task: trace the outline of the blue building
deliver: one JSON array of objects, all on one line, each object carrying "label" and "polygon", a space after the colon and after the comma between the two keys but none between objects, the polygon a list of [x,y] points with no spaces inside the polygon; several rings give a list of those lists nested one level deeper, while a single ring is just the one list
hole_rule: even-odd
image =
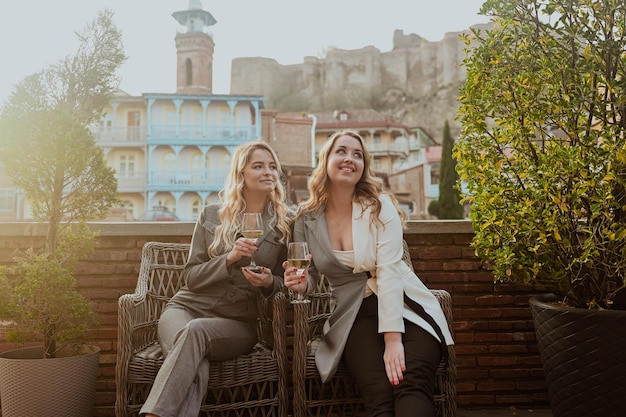
[{"label": "blue building", "polygon": [[103,150],[109,163],[116,171],[120,197],[134,219],[139,218],[146,212],[158,206],[167,208],[182,220],[195,220],[203,205],[216,200],[218,191],[223,188],[233,150],[237,145],[259,139],[261,135],[263,96],[212,95],[212,71],[214,44],[210,27],[217,22],[208,11],[203,10],[200,0],[190,0],[188,10],[176,11],[172,15],[181,26],[175,38],[177,53],[177,93],[146,93],[139,96],[130,96],[121,91],[110,103],[108,110],[98,125],[92,128],[92,133]]}]

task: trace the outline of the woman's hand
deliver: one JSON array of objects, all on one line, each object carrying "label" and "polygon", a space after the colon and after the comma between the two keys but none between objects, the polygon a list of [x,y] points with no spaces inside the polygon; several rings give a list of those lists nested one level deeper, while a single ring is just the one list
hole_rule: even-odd
[{"label": "woman's hand", "polygon": [[384,332],[385,349],[383,357],[386,372],[391,385],[396,386],[403,380],[403,374],[406,370],[404,350],[402,339],[402,333],[398,332]]},{"label": "woman's hand", "polygon": [[243,237],[239,237],[235,242],[233,247],[227,256],[227,266],[230,266],[244,257],[250,257],[252,253],[257,251],[258,249],[254,240],[248,239]]},{"label": "woman's hand", "polygon": [[251,271],[245,267],[242,267],[241,269],[244,276],[250,283],[252,285],[256,287],[261,287],[270,288],[274,283],[272,272],[269,268],[261,267],[261,272],[257,273]]},{"label": "woman's hand", "polygon": [[[307,288],[307,276],[308,272],[306,268],[301,275],[297,275],[297,267],[291,266],[289,262],[285,261],[281,266],[285,269],[284,276],[284,283],[286,287],[296,292],[305,293]],[[311,254],[309,254],[308,256],[310,261]]]}]

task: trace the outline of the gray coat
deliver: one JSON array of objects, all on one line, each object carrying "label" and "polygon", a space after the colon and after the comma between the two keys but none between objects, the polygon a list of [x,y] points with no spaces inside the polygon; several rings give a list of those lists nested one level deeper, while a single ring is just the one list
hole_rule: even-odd
[{"label": "gray coat", "polygon": [[258,250],[253,257],[257,264],[271,269],[274,276],[274,286],[269,289],[252,286],[243,275],[240,268],[249,264],[250,258],[246,257],[227,267],[226,258],[229,248],[223,254],[210,258],[207,251],[215,236],[215,229],[220,224],[217,212],[220,207],[219,203],[205,206],[196,223],[192,238],[190,254],[183,272],[184,284],[169,302],[166,308],[176,307],[190,310],[198,317],[207,317],[216,316],[254,322],[258,316],[257,296],[260,291],[266,298],[283,288],[283,272],[282,263],[286,258],[286,245],[280,241],[281,235],[276,229],[270,229],[270,219],[267,213],[262,214],[265,232],[258,240]]},{"label": "gray coat", "polygon": [[324,327],[324,335],[316,354],[316,365],[324,383],[333,376],[343,353],[346,341],[364,296],[369,273],[372,277],[370,283],[378,297],[379,332],[404,332],[406,319],[425,329],[437,340],[440,340],[434,329],[423,319],[404,304],[404,294],[421,305],[440,327],[447,345],[453,344],[445,316],[437,299],[403,260],[402,226],[394,204],[383,194],[380,198],[382,206],[379,217],[383,225],[376,225],[371,218],[369,208],[362,213],[361,204],[353,203],[352,228],[355,263],[354,269],[343,264],[337,259],[332,250],[323,208],[315,212],[305,213],[297,219],[294,225],[294,241],[306,241],[313,258],[309,273],[308,289],[315,288],[321,274],[325,274],[331,285],[335,308]]}]

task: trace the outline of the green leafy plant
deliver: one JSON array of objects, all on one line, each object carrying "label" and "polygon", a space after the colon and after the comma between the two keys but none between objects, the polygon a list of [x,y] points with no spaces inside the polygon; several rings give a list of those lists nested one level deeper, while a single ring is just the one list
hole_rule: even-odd
[{"label": "green leafy plant", "polygon": [[116,88],[115,72],[125,59],[121,42],[121,34],[112,21],[113,12],[104,10],[78,34],[79,46],[76,54],[26,78],[18,84],[0,112],[0,161],[8,178],[23,191],[32,206],[33,218],[47,225],[46,244],[40,252],[32,249],[17,255],[15,265],[0,271],[0,319],[11,321],[8,339],[19,342],[43,341],[45,357],[54,357],[62,346],[82,344],[87,330],[95,326],[93,305],[79,293],[73,274],[76,264],[93,252],[95,235],[87,226],[88,221],[104,217],[112,206],[118,203],[117,184],[113,169],[107,165],[102,149],[96,143],[87,126],[98,120]]},{"label": "green leafy plant", "polygon": [[16,266],[0,269],[0,317],[9,322],[7,326],[7,341],[21,343],[44,340],[45,357],[55,357],[61,351],[69,349],[69,353],[76,353],[84,341],[89,330],[97,328],[98,322],[92,303],[78,292],[76,281],[73,275],[73,270],[77,262],[93,252],[93,233],[85,230],[81,233],[83,246],[72,246],[73,253],[69,253],[62,242],[54,253],[37,252],[31,248],[16,258]]},{"label": "green leafy plant", "polygon": [[520,1],[488,0],[482,5],[481,14],[492,16],[493,28],[481,31],[477,28],[465,36],[467,80],[461,90],[459,115],[462,125],[461,137],[454,150],[461,181],[467,186],[463,200],[472,204],[470,217],[475,229],[474,249],[493,269],[496,280],[540,286],[556,293],[570,306],[610,309],[615,292],[623,287],[626,274],[626,55],[626,7],[622,0],[573,0],[566,2],[551,0],[528,0]]}]

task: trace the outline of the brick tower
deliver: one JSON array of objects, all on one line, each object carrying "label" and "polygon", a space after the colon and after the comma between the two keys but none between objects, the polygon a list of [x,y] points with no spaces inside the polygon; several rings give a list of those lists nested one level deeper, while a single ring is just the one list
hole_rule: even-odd
[{"label": "brick tower", "polygon": [[215,18],[207,11],[203,10],[201,0],[190,0],[188,10],[174,12],[172,16],[186,29],[177,33],[175,39],[177,51],[177,94],[212,94],[212,71],[214,44],[212,34],[209,27],[216,23]]}]

